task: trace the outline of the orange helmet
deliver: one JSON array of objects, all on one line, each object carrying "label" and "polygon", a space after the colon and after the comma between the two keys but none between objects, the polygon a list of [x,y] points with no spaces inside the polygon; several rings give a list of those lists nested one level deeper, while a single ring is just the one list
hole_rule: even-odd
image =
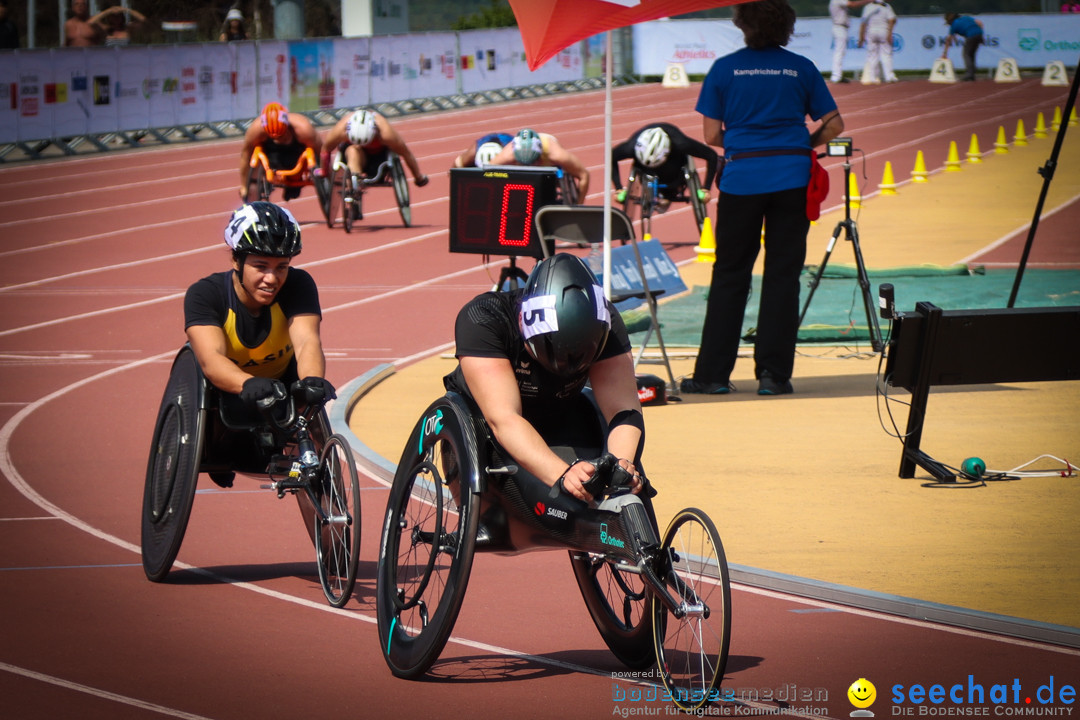
[{"label": "orange helmet", "polygon": [[270,138],[275,141],[279,141],[283,139],[289,126],[289,120],[287,108],[276,102],[270,102],[264,108],[261,117],[262,124]]}]

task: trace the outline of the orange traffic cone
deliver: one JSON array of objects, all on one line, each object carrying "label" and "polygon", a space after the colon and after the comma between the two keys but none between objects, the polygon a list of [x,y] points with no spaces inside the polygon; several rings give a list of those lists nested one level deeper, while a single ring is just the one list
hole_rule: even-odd
[{"label": "orange traffic cone", "polygon": [[699,245],[694,249],[697,255],[696,262],[702,263],[715,261],[715,257],[716,243],[711,224],[710,218],[706,216],[703,221],[702,230]]},{"label": "orange traffic cone", "polygon": [[945,164],[945,172],[956,172],[961,171],[962,167],[959,159],[957,147],[955,141],[951,141],[949,147],[948,155]]},{"label": "orange traffic cone", "polygon": [[971,139],[968,152],[966,153],[967,161],[971,164],[975,164],[982,163],[981,152],[979,147],[977,135],[973,133]]},{"label": "orange traffic cone", "polygon": [[882,182],[878,185],[881,196],[891,196],[897,194],[895,181],[891,164],[892,163],[886,160]]},{"label": "orange traffic cone", "polygon": [[917,183],[924,183],[928,181],[928,174],[923,153],[920,149],[917,153],[914,169],[911,172],[912,182]]}]

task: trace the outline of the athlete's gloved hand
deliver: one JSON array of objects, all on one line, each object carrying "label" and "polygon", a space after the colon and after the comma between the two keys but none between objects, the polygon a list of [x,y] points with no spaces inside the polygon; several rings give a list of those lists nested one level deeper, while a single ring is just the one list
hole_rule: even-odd
[{"label": "athlete's gloved hand", "polygon": [[286,388],[280,381],[274,379],[258,377],[252,377],[244,382],[240,395],[241,401],[248,406],[263,410],[271,408],[278,401],[286,398]]},{"label": "athlete's gloved hand", "polygon": [[293,396],[309,404],[323,403],[337,397],[334,386],[324,378],[316,376],[308,376],[293,384]]},{"label": "athlete's gloved hand", "polygon": [[698,189],[697,192],[698,199],[703,202],[707,202],[709,198],[709,192],[704,189]]},{"label": "athlete's gloved hand", "polygon": [[615,198],[616,202],[621,203],[626,202],[627,192],[626,188],[616,191]]},{"label": "athlete's gloved hand", "polygon": [[414,178],[415,185],[418,187],[422,187],[427,185],[429,181],[429,177],[425,174]]}]

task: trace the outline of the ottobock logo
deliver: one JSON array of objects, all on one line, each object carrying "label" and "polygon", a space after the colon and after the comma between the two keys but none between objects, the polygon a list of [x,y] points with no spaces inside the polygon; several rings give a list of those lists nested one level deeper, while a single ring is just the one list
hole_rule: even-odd
[{"label": "ottobock logo", "polygon": [[418,453],[423,454],[424,440],[430,435],[439,435],[443,426],[443,412],[441,409],[436,411],[433,415],[424,419],[419,441]]},{"label": "ottobock logo", "polygon": [[607,524],[602,522],[601,526],[600,539],[601,543],[615,547],[622,548],[626,545],[623,541],[608,534],[607,529]]},{"label": "ottobock logo", "polygon": [[1039,29],[1035,28],[1022,28],[1018,30],[1018,45],[1022,51],[1034,51],[1038,50],[1041,43],[1041,33]]}]

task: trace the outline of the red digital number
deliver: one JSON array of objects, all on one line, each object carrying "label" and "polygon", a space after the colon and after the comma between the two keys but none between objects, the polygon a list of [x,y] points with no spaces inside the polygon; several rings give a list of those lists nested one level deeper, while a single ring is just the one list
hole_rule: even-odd
[{"label": "red digital number", "polygon": [[[499,226],[498,242],[500,246],[521,247],[528,246],[530,239],[530,229],[533,216],[533,210],[535,189],[530,185],[522,184],[506,184],[503,189]],[[522,192],[526,194],[524,198],[523,209],[519,209],[521,202],[515,203],[515,209],[510,208],[511,192]],[[520,237],[507,237],[507,226],[512,223],[511,228],[521,227]]]}]

